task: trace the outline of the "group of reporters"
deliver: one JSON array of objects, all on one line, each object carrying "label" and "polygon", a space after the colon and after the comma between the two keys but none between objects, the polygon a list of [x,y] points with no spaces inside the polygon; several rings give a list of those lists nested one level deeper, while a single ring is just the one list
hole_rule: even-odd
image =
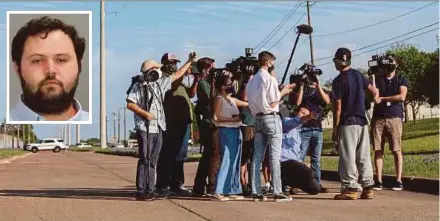
[{"label": "group of reporters", "polygon": [[[388,102],[386,98],[381,98],[377,88],[371,85],[363,75],[350,67],[351,53],[347,48],[339,48],[335,54],[334,62],[336,68],[340,73],[333,82],[331,95],[322,88],[318,80],[311,85],[312,93],[305,94],[303,85],[290,84],[281,86],[277,82],[274,63],[276,59],[272,53],[265,51],[258,54],[259,70],[239,85],[230,72],[224,71],[213,76],[211,69],[215,67],[215,60],[207,57],[196,60],[196,53],[190,53],[187,61],[178,69],[177,65],[180,61],[173,55],[169,53],[164,54],[160,64],[152,60],[143,61],[140,71],[144,74],[153,70],[160,74],[158,80],[147,83],[146,89],[138,82],[127,95],[127,108],[134,112],[139,148],[139,157],[136,176],[137,200],[165,199],[169,194],[201,196],[210,195],[215,200],[223,201],[244,199],[243,195],[252,195],[254,201],[266,201],[260,179],[260,168],[264,159],[267,163],[270,176],[265,176],[267,191],[272,190],[275,202],[283,202],[293,200],[286,192],[289,186],[292,194],[297,187],[310,194],[329,191],[320,184],[320,159],[323,142],[322,121],[323,106],[332,102],[334,117],[333,141],[337,143],[339,154],[339,172],[342,185],[341,192],[334,199],[357,199],[358,183],[358,175],[362,186],[361,199],[372,199],[374,183],[369,151],[369,136],[365,114],[365,103],[358,103],[365,100],[365,90],[369,90],[373,95],[377,106],[381,101]],[[183,165],[186,160],[190,135],[190,123],[197,120],[203,152],[199,162],[192,191],[186,189],[183,185],[185,181]],[[284,96],[291,96],[291,101],[298,106],[297,110],[288,117],[280,117],[280,106]],[[192,85],[184,85],[183,77],[189,74],[194,75]],[[311,158],[311,169],[304,164],[305,158],[309,150]],[[193,110],[190,99],[197,94],[197,104]]]}]

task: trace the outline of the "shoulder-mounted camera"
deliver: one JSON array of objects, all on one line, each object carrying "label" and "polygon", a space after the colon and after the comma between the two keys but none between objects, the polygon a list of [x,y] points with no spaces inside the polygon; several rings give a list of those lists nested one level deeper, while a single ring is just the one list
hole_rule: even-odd
[{"label": "shoulder-mounted camera", "polygon": [[387,73],[391,72],[395,70],[397,66],[396,63],[396,59],[394,55],[392,54],[383,54],[379,55],[373,55],[371,59],[371,60],[368,61],[369,72],[367,73],[370,75],[375,75],[379,74],[383,72],[387,72]]}]

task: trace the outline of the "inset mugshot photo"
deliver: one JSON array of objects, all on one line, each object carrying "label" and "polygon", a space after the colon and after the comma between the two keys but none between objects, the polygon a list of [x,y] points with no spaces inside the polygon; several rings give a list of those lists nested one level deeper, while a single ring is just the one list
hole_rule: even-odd
[{"label": "inset mugshot photo", "polygon": [[59,123],[78,124],[92,124],[92,50],[92,22],[91,11],[7,11],[7,104],[6,119],[8,124],[55,124]]}]

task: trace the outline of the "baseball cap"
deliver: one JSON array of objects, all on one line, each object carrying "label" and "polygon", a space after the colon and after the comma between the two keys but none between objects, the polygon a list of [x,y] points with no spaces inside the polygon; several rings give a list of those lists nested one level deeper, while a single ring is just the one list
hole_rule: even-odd
[{"label": "baseball cap", "polygon": [[153,60],[146,60],[142,63],[141,68],[141,72],[144,72],[150,69],[155,68],[161,68],[163,65]]},{"label": "baseball cap", "polygon": [[161,61],[162,65],[163,64],[167,61],[172,61],[181,62],[181,61],[177,59],[177,58],[174,54],[170,53],[166,53],[162,56]]},{"label": "baseball cap", "polygon": [[335,54],[334,59],[344,62],[349,61],[351,61],[351,51],[349,49],[345,48],[338,48]]},{"label": "baseball cap", "polygon": [[207,68],[211,67],[212,63],[216,62],[215,61],[214,59],[207,57],[202,57],[204,58],[200,58],[197,62],[197,65],[198,67],[204,69],[202,68]]}]

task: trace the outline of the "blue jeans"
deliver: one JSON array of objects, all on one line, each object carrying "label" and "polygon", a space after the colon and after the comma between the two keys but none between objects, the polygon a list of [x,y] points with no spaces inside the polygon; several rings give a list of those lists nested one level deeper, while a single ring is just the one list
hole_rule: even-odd
[{"label": "blue jeans", "polygon": [[314,173],[314,176],[316,180],[320,183],[321,178],[320,163],[321,153],[323,145],[323,133],[321,128],[302,128],[301,131],[301,154],[300,152],[301,161],[304,161],[308,151],[308,149],[310,149],[311,155],[311,168]]},{"label": "blue jeans", "polygon": [[251,168],[252,186],[252,193],[255,194],[262,195],[261,184],[261,178],[260,171],[261,165],[264,155],[266,146],[268,147],[269,155],[269,159],[271,174],[272,181],[274,190],[274,194],[281,194],[282,192],[280,160],[282,143],[282,124],[281,119],[279,115],[265,115],[260,117],[256,117],[255,128],[254,148]]}]

